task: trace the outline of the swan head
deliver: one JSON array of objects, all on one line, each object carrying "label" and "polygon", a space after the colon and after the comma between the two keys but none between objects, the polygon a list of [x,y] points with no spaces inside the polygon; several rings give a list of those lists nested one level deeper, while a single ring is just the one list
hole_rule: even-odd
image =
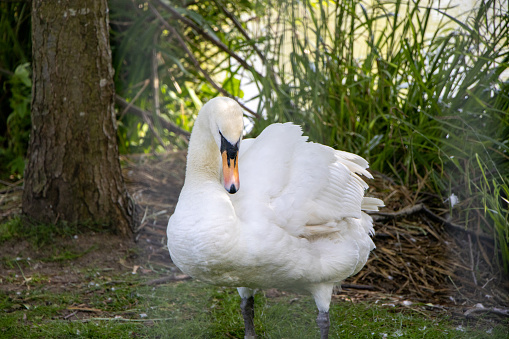
[{"label": "swan head", "polygon": [[209,101],[203,106],[202,110],[207,111],[209,116],[210,129],[221,154],[222,162],[222,181],[226,190],[232,194],[236,193],[240,187],[238,167],[238,156],[243,130],[243,113],[241,108],[237,102],[229,98],[223,97],[217,97]]}]

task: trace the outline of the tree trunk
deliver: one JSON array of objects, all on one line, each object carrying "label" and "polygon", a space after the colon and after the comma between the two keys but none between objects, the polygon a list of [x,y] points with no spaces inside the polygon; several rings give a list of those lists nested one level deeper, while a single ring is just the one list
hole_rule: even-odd
[{"label": "tree trunk", "polygon": [[24,214],[39,222],[55,223],[61,221],[76,223],[92,222],[112,226],[122,234],[127,236],[132,234],[134,205],[127,192],[121,173],[116,135],[116,123],[114,109],[114,95],[113,72],[110,47],[107,0],[68,0],[56,1],[32,0],[32,15],[33,69],[32,126],[25,177],[25,182],[22,205]]}]

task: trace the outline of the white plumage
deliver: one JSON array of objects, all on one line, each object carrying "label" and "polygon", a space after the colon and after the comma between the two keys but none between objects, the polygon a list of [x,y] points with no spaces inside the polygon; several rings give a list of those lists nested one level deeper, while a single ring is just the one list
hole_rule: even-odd
[{"label": "white plumage", "polygon": [[366,161],[359,156],[307,141],[299,127],[290,123],[269,125],[256,139],[248,139],[241,142],[238,163],[240,187],[236,194],[229,194],[230,183],[225,187],[221,162],[222,142],[234,149],[240,141],[243,127],[241,109],[235,101],[225,98],[216,98],[204,105],[196,121],[190,140],[185,183],[174,214],[168,224],[168,245],[173,262],[184,272],[203,281],[217,285],[238,287],[243,301],[243,313],[246,323],[246,337],[254,336],[254,329],[249,322],[250,310],[245,308],[245,301],[254,295],[254,289],[277,288],[313,294],[320,313],[317,321],[324,339],[328,333],[328,312],[333,285],[356,273],[363,267],[374,244],[370,236],[373,232],[372,218],[361,210],[376,210],[384,204],[380,199],[363,197],[367,186],[360,175],[371,178]]}]

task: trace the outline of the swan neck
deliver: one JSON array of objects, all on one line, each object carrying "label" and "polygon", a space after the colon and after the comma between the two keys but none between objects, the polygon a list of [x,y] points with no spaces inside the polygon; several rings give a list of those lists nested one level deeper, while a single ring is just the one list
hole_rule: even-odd
[{"label": "swan neck", "polygon": [[219,180],[221,162],[219,149],[215,141],[210,129],[209,119],[208,115],[199,115],[195,122],[189,144],[186,174],[186,181],[194,179],[198,177],[200,181],[210,179]]}]

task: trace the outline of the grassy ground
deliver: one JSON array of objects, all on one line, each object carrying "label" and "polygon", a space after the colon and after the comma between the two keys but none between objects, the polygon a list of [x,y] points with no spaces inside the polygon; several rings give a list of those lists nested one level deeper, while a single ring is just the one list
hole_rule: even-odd
[{"label": "grassy ground", "polygon": [[[239,298],[235,289],[210,286],[194,280],[176,281],[156,285],[148,283],[162,277],[179,274],[171,264],[156,260],[149,243],[134,249],[112,237],[99,234],[81,234],[38,247],[33,246],[25,241],[5,241],[1,243],[0,290],[0,338],[69,338],[73,337],[102,338],[130,338],[134,337],[153,338],[243,338],[243,324],[239,307]],[[357,291],[344,291],[334,298],[331,309],[331,338],[435,337],[444,338],[508,338],[508,321],[486,315],[469,319],[463,315],[464,309],[420,303],[405,304],[404,299],[393,296],[375,294],[353,299],[352,295],[358,295]],[[315,324],[316,308],[311,297],[271,290],[258,292],[255,303],[255,319],[257,332],[260,338],[317,338],[319,333]]]},{"label": "grassy ground", "polygon": [[[138,285],[139,279],[126,275],[114,277],[120,281],[113,283],[107,279],[94,279],[80,288],[61,293],[43,291],[44,279],[40,279],[36,286],[30,291],[14,295],[2,294],[1,303],[4,313],[0,319],[1,336],[10,338],[69,337],[92,337],[96,338],[123,337],[215,338],[243,338],[243,325],[238,306],[239,300],[235,290],[208,286],[196,281],[172,283],[156,287]],[[458,320],[446,314],[433,314],[427,305],[418,305],[410,307],[392,306],[370,302],[353,303],[344,301],[333,303],[331,311],[332,324],[331,337],[398,337],[487,338],[506,338],[508,334],[506,325],[492,322],[488,319]],[[257,331],[262,338],[311,338],[319,336],[314,321],[316,313],[311,297],[293,295],[268,298],[260,293],[256,302],[256,313]]]}]

